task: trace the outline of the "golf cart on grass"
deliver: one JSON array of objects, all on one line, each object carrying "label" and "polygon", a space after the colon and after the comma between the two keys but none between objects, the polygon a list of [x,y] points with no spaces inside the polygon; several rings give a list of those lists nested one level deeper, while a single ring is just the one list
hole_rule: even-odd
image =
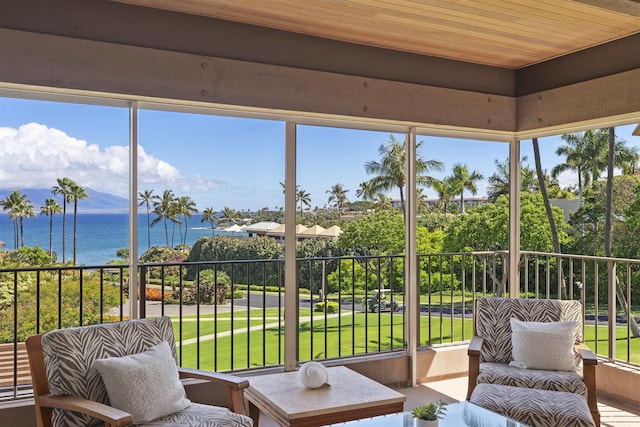
[{"label": "golf cart on grass", "polygon": [[394,299],[386,296],[391,293],[391,289],[381,289],[379,290],[375,290],[373,295],[367,302],[367,310],[373,313],[379,312],[390,311],[399,311],[400,308]]}]

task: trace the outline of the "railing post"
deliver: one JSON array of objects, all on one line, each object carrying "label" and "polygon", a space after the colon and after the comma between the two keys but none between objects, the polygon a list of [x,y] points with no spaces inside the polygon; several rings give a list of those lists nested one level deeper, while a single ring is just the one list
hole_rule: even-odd
[{"label": "railing post", "polygon": [[616,297],[616,273],[617,263],[612,260],[608,260],[607,264],[608,266],[608,339],[608,351],[609,361],[613,362],[616,356],[616,306],[617,302]]},{"label": "railing post", "polygon": [[[147,266],[139,266],[139,290],[140,294],[139,303],[139,315],[141,319],[146,318],[146,280]],[[130,294],[130,301],[135,301],[134,298],[133,300]]]}]

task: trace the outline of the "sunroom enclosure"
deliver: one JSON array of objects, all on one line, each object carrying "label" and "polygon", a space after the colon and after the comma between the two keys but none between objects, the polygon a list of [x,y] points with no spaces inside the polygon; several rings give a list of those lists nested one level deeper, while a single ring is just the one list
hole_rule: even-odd
[{"label": "sunroom enclosure", "polygon": [[[416,139],[440,136],[498,141],[509,147],[510,166],[509,293],[516,296],[523,277],[530,277],[520,262],[519,204],[520,140],[581,130],[640,123],[640,85],[639,28],[614,41],[604,40],[580,50],[549,51],[542,60],[510,67],[489,62],[471,63],[460,57],[444,58],[394,51],[375,41],[354,43],[241,24],[205,16],[159,10],[108,1],[64,0],[21,0],[2,2],[0,15],[0,96],[119,106],[130,113],[130,212],[137,210],[136,160],[138,113],[143,108],[276,119],[285,123],[285,174],[286,186],[285,292],[287,296],[285,310],[296,312],[296,261],[292,231],[295,227],[296,152],[299,126],[325,126],[377,130],[407,135],[410,159],[415,159]],[[418,359],[418,289],[416,237],[415,163],[409,160],[407,167],[406,277],[406,354],[411,365],[406,377],[415,384]],[[284,369],[294,369],[297,362],[297,318],[286,317]],[[131,215],[130,248],[137,248],[135,215]],[[583,33],[574,36],[587,38],[591,25],[582,23]],[[130,271],[138,271],[137,259],[131,256]],[[609,260],[587,260],[605,263],[612,269],[615,264]],[[130,316],[137,317],[136,306],[132,304]],[[532,257],[554,255],[526,254]]]}]

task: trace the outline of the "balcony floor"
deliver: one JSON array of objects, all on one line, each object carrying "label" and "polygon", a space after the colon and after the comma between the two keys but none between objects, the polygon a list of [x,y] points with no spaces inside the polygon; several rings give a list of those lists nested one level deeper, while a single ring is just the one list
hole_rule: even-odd
[{"label": "balcony floor", "polygon": [[[414,407],[427,401],[441,399],[447,403],[465,400],[466,394],[468,377],[462,377],[453,379],[434,382],[420,385],[414,388],[402,388],[396,389],[407,397],[404,409],[408,411]],[[604,397],[598,398],[601,415],[601,427],[630,427],[640,425],[640,407],[608,398]],[[277,427],[277,423],[265,416],[261,416],[260,420],[259,427]]]}]

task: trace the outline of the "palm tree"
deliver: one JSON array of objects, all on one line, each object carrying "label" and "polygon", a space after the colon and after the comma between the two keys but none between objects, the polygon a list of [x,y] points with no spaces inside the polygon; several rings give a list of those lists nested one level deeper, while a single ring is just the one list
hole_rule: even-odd
[{"label": "palm tree", "polygon": [[196,203],[188,196],[183,196],[177,199],[176,207],[178,215],[183,218],[185,230],[184,235],[183,237],[181,232],[182,241],[182,244],[185,245],[187,236],[188,225],[187,218],[192,218],[192,214],[200,212],[196,207]]},{"label": "palm tree", "polygon": [[21,202],[23,197],[18,190],[14,190],[10,195],[0,202],[0,204],[3,208],[4,211],[8,211],[8,217],[12,220],[13,224],[14,234],[14,249],[18,249],[19,241],[19,235],[18,218],[17,213]]},{"label": "palm tree", "polygon": [[45,205],[41,207],[40,212],[41,215],[45,215],[49,217],[49,227],[50,231],[49,240],[49,256],[53,259],[52,239],[53,221],[53,215],[60,213],[62,213],[62,208],[58,201],[53,198],[47,198],[45,201]]},{"label": "palm tree", "polygon": [[21,243],[21,247],[25,247],[24,238],[24,233],[23,222],[25,218],[32,217],[36,217],[35,209],[31,201],[26,199],[26,195],[24,195],[23,203],[20,204],[19,209],[17,213],[19,220],[20,233]]},{"label": "palm tree", "polygon": [[303,205],[310,207],[311,205],[311,199],[310,194],[303,189],[298,189],[296,192],[296,202],[300,202],[300,214],[302,218],[303,212]]},{"label": "palm tree", "polygon": [[175,194],[171,190],[165,189],[161,197],[157,195],[153,196],[154,213],[156,214],[156,218],[151,223],[152,227],[159,222],[163,220],[165,231],[166,247],[169,247],[169,241],[167,220],[177,221],[173,207],[175,199]]},{"label": "palm tree", "polygon": [[330,194],[328,201],[329,204],[334,204],[338,211],[338,219],[341,220],[341,215],[343,207],[348,203],[348,198],[347,200],[346,194],[349,190],[344,189],[342,183],[337,183],[331,187],[331,189],[325,192]]},{"label": "palm tree", "polygon": [[220,222],[227,224],[236,224],[240,221],[239,217],[239,213],[233,209],[229,207],[225,206],[220,212],[221,218],[220,217]]},{"label": "palm tree", "polygon": [[[621,168],[624,175],[635,175],[638,171],[638,163],[640,160],[640,155],[638,152],[636,147],[625,147],[627,151],[623,151],[620,156],[615,159]],[[617,145],[620,141],[616,143]]]},{"label": "palm tree", "polygon": [[373,201],[373,209],[376,211],[393,211],[393,206],[389,197],[382,193],[377,193]]},{"label": "palm tree", "polygon": [[[405,211],[404,188],[406,181],[405,171],[406,159],[406,141],[400,142],[391,134],[388,141],[380,145],[378,150],[380,157],[380,161],[369,161],[365,163],[365,169],[368,174],[373,174],[377,175],[370,180],[371,186],[374,193],[382,191],[389,191],[395,188],[399,188],[403,216],[407,217]],[[437,179],[425,174],[434,171],[440,171],[444,168],[442,162],[435,160],[425,160],[421,157],[417,156],[415,165],[416,175],[416,184],[423,186],[431,186]],[[416,151],[422,146],[423,142],[422,140],[416,144]]]},{"label": "palm tree", "polygon": [[147,219],[148,248],[150,248],[150,216],[151,210],[150,208],[152,203],[153,197],[153,190],[148,189],[138,193],[138,202],[139,200],[138,206],[146,205]]},{"label": "palm tree", "polygon": [[[509,195],[509,178],[510,174],[509,167],[509,156],[502,162],[495,158],[496,171],[488,179],[489,188],[488,189],[488,199],[493,203],[500,195]],[[520,166],[520,173],[521,177],[520,188],[520,192],[526,192],[537,191],[538,187],[535,170],[524,164],[527,160],[527,156],[522,156]]]},{"label": "palm tree", "polygon": [[57,185],[52,187],[52,195],[62,195],[63,206],[62,239],[62,262],[65,263],[66,261],[66,207],[68,199],[68,196],[71,186],[74,182],[68,178],[65,177],[57,179]]},{"label": "palm tree", "polygon": [[416,209],[418,214],[423,214],[428,212],[429,208],[429,206],[427,202],[427,198],[422,188],[417,188],[416,191]]},{"label": "palm tree", "polygon": [[474,196],[477,192],[476,182],[485,178],[481,173],[477,171],[469,172],[467,164],[455,164],[453,167],[453,173],[451,181],[454,189],[454,194],[460,194],[460,211],[463,215],[465,213],[464,200],[464,190],[469,190]]},{"label": "palm tree", "polygon": [[567,144],[557,148],[556,154],[560,156],[565,156],[565,161],[555,166],[552,171],[552,176],[556,177],[561,173],[568,170],[576,172],[578,179],[578,188],[579,206],[582,207],[583,203],[583,190],[593,182],[597,181],[602,172],[607,169],[607,161],[608,131],[600,129],[598,130],[590,130],[578,133],[562,134],[561,138]]},{"label": "palm tree", "polygon": [[375,193],[372,187],[371,181],[360,182],[359,187],[356,191],[356,197],[360,198],[364,201],[372,201],[375,197]]},{"label": "palm tree", "polygon": [[27,217],[35,217],[34,205],[32,205],[30,200],[26,199],[27,196],[18,190],[13,190],[11,194],[4,199],[0,204],[3,206],[3,210],[8,211],[9,218],[14,222],[14,248],[17,249],[20,241],[22,247],[24,247],[24,237],[23,220]]},{"label": "palm tree", "polygon": [[216,235],[215,234],[215,229],[219,222],[219,219],[216,212],[213,207],[209,207],[204,209],[201,219],[201,223],[203,223],[207,221],[211,224],[212,232],[212,236]]},{"label": "palm tree", "polygon": [[84,188],[80,186],[73,182],[69,190],[68,197],[68,201],[73,204],[73,265],[76,265],[77,256],[77,205],[79,200],[89,197]]},{"label": "palm tree", "polygon": [[433,187],[437,194],[439,199],[438,203],[443,213],[448,213],[448,205],[455,195],[455,189],[452,181],[452,177],[448,177],[444,179],[434,182]]}]

